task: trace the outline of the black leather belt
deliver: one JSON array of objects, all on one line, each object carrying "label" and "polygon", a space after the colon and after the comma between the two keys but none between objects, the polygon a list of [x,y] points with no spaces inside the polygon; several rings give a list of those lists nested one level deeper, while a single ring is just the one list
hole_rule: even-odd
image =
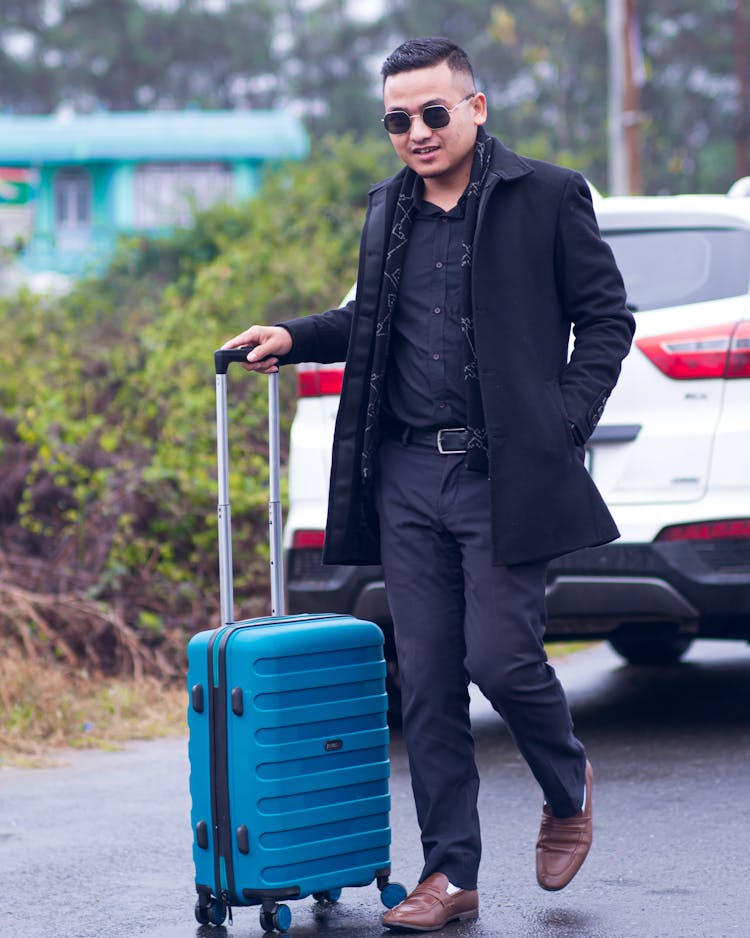
[{"label": "black leather belt", "polygon": [[465,428],[448,428],[436,430],[425,430],[415,429],[405,425],[389,424],[385,427],[385,435],[407,445],[418,445],[435,449],[442,454],[466,453],[468,447],[469,431]]}]

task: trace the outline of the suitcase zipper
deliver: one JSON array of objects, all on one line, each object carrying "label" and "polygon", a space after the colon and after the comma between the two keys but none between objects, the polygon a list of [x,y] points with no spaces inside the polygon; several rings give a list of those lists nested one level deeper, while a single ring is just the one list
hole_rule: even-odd
[{"label": "suitcase zipper", "polygon": [[217,897],[222,899],[230,910],[234,893],[229,796],[226,685],[226,643],[237,626],[230,626],[216,632],[211,638],[208,648],[208,667],[212,678],[209,699],[209,723],[212,740],[210,765],[215,879]]}]

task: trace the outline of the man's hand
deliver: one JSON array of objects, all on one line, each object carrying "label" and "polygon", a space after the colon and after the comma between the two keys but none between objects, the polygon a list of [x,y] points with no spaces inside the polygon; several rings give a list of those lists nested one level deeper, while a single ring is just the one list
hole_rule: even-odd
[{"label": "man's hand", "polygon": [[247,364],[241,364],[247,370],[268,374],[278,371],[278,357],[289,353],[292,347],[292,337],[288,330],[282,327],[270,326],[259,326],[255,325],[229,340],[221,348],[230,349],[248,346]]}]

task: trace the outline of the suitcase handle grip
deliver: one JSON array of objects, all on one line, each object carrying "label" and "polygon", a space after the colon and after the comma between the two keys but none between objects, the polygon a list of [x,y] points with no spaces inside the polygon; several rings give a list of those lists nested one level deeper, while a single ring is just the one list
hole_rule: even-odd
[{"label": "suitcase handle grip", "polygon": [[230,349],[219,349],[214,352],[215,370],[216,374],[226,374],[231,363],[236,362],[247,363],[247,355],[251,348],[250,345],[238,348]]}]

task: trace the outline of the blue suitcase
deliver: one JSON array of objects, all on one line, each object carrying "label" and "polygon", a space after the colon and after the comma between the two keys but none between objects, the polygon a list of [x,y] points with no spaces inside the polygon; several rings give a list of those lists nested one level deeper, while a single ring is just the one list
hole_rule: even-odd
[{"label": "blue suitcase", "polygon": [[382,634],[376,625],[344,615],[284,616],[283,607],[277,374],[269,377],[271,616],[234,623],[228,465],[226,375],[230,362],[244,360],[247,349],[216,352],[219,558],[222,627],[196,634],[188,644],[189,739],[191,814],[197,900],[194,912],[199,923],[220,925],[236,906],[259,905],[262,930],[288,931],[292,913],[284,901],[312,896],[319,902],[337,902],[343,887],[377,884],[383,904],[391,908],[406,896],[402,885],[390,882],[389,778],[387,708]]}]

